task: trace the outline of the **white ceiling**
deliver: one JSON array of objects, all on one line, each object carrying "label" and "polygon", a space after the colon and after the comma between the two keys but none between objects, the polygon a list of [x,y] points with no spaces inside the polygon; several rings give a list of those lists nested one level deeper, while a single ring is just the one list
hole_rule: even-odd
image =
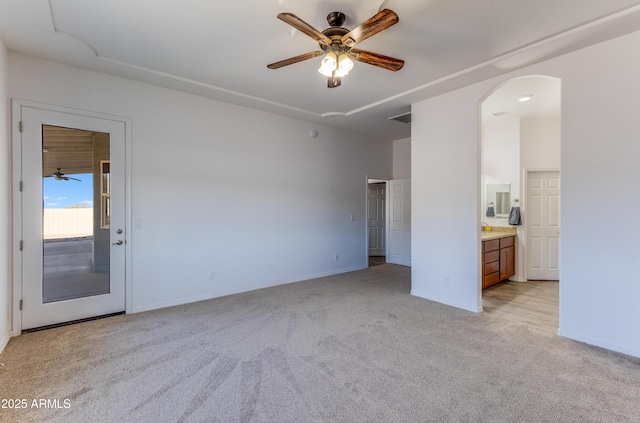
[{"label": "white ceiling", "polygon": [[[531,76],[512,80],[496,89],[482,104],[482,123],[488,123],[496,121],[503,117],[559,117],[561,110],[561,81],[557,78],[537,76]],[[518,99],[524,96],[531,96],[530,101],[522,102]]]},{"label": "white ceiling", "polygon": [[[392,116],[409,111],[411,104],[431,96],[586,46],[640,29],[640,1],[626,0],[363,0],[253,0],[231,1],[192,0],[118,0],[100,1],[72,0],[0,0],[0,36],[8,49],[85,68],[177,89],[220,100],[391,139],[410,137],[410,125],[387,120]],[[333,11],[341,11],[348,15],[344,27],[351,29],[376,13],[381,6],[394,10],[399,16],[399,23],[359,44],[359,48],[406,60],[404,69],[393,72],[358,62],[339,88],[327,89],[326,79],[317,72],[321,57],[273,70],[267,69],[267,64],[318,49],[317,43],[276,18],[279,12],[291,12],[320,30],[327,28],[326,15]]]}]

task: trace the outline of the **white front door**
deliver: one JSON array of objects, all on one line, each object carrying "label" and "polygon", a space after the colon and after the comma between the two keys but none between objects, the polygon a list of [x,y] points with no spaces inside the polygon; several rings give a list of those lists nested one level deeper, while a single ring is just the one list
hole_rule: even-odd
[{"label": "white front door", "polygon": [[558,171],[542,171],[538,172],[527,172],[527,195],[526,212],[527,238],[527,279],[532,280],[559,280],[559,247],[560,225],[559,219],[560,213],[560,176]]},{"label": "white front door", "polygon": [[411,266],[411,181],[408,179],[404,180],[394,180],[390,181],[390,224],[389,247],[389,254],[386,260],[390,263]]},{"label": "white front door", "polygon": [[386,256],[386,251],[385,235],[386,229],[386,215],[385,211],[386,205],[386,183],[368,183],[367,209],[368,241],[368,256]]},{"label": "white front door", "polygon": [[[23,242],[21,261],[21,282],[22,295],[21,330],[125,311],[125,122],[43,109],[21,105],[19,110],[22,127],[20,150],[16,165],[20,169],[14,173],[22,182],[19,226],[14,230]],[[44,187],[45,181],[53,181],[57,189],[78,189],[83,179],[91,181],[90,193],[85,206],[78,204],[72,208],[93,206],[93,217],[88,234],[74,229],[67,229],[67,234],[59,234],[45,241],[45,209],[64,199],[68,194],[63,194],[57,199],[45,198]],[[88,160],[86,153],[81,160],[72,156],[82,149],[71,140],[59,140],[51,145],[46,145],[47,132],[59,133],[76,129],[94,133]],[[82,177],[78,177],[81,168],[86,170],[87,164],[90,168]],[[57,176],[51,173],[50,167],[59,168]],[[84,269],[84,275],[80,275],[72,269]],[[68,148],[70,153],[59,154],[62,148]],[[95,151],[104,150],[99,158]]]}]

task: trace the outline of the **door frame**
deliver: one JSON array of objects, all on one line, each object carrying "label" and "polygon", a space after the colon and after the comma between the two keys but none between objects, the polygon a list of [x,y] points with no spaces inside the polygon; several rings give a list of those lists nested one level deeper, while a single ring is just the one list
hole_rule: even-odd
[{"label": "door frame", "polygon": [[[20,335],[22,331],[22,313],[20,309],[20,302],[22,298],[22,278],[23,256],[21,250],[22,228],[23,218],[21,186],[22,164],[22,135],[21,131],[22,109],[24,107],[99,119],[120,122],[124,124],[125,152],[125,229],[127,234],[131,234],[131,132],[132,120],[125,117],[77,109],[18,99],[12,99],[12,194],[13,205],[12,210],[12,294],[12,336]],[[126,242],[125,247],[125,313],[132,313],[131,264],[131,242]]]},{"label": "door frame", "polygon": [[389,244],[388,240],[389,230],[389,188],[392,178],[388,177],[379,177],[367,175],[365,181],[365,194],[364,198],[365,204],[365,236],[364,243],[366,262],[366,266],[368,269],[369,265],[368,231],[366,226],[368,218],[368,186],[371,181],[376,182],[385,183],[385,262],[388,262],[389,252]]},{"label": "door frame", "polygon": [[[522,207],[522,212],[526,214],[527,201],[528,195],[528,180],[530,173],[547,172],[557,172],[560,176],[562,171],[558,168],[533,168],[529,169],[525,168],[522,173],[522,184],[521,191],[523,194],[520,200]],[[526,224],[522,225],[523,245],[524,254],[522,254],[522,259],[523,271],[522,273],[524,281],[528,281],[528,259],[529,253],[528,248],[528,236],[529,220],[523,214],[523,218]],[[561,268],[561,257],[559,253],[558,262],[558,267]],[[562,197],[562,189],[560,186],[560,192]]]}]

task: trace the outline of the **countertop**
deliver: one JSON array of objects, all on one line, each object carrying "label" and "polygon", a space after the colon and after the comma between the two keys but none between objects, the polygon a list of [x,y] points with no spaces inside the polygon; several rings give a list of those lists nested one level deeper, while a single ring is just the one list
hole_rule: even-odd
[{"label": "countertop", "polygon": [[509,237],[517,235],[517,228],[501,227],[492,227],[492,231],[481,231],[481,240],[484,241],[497,239]]}]

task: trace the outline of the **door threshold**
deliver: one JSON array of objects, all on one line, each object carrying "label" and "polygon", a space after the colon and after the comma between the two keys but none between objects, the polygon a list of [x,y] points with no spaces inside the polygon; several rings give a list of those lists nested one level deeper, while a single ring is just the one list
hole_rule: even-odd
[{"label": "door threshold", "polygon": [[71,325],[101,319],[125,314],[125,310],[120,312],[112,313],[103,315],[86,318],[65,322],[32,328],[28,329],[23,329],[22,332],[27,333],[36,332],[49,329]]}]

